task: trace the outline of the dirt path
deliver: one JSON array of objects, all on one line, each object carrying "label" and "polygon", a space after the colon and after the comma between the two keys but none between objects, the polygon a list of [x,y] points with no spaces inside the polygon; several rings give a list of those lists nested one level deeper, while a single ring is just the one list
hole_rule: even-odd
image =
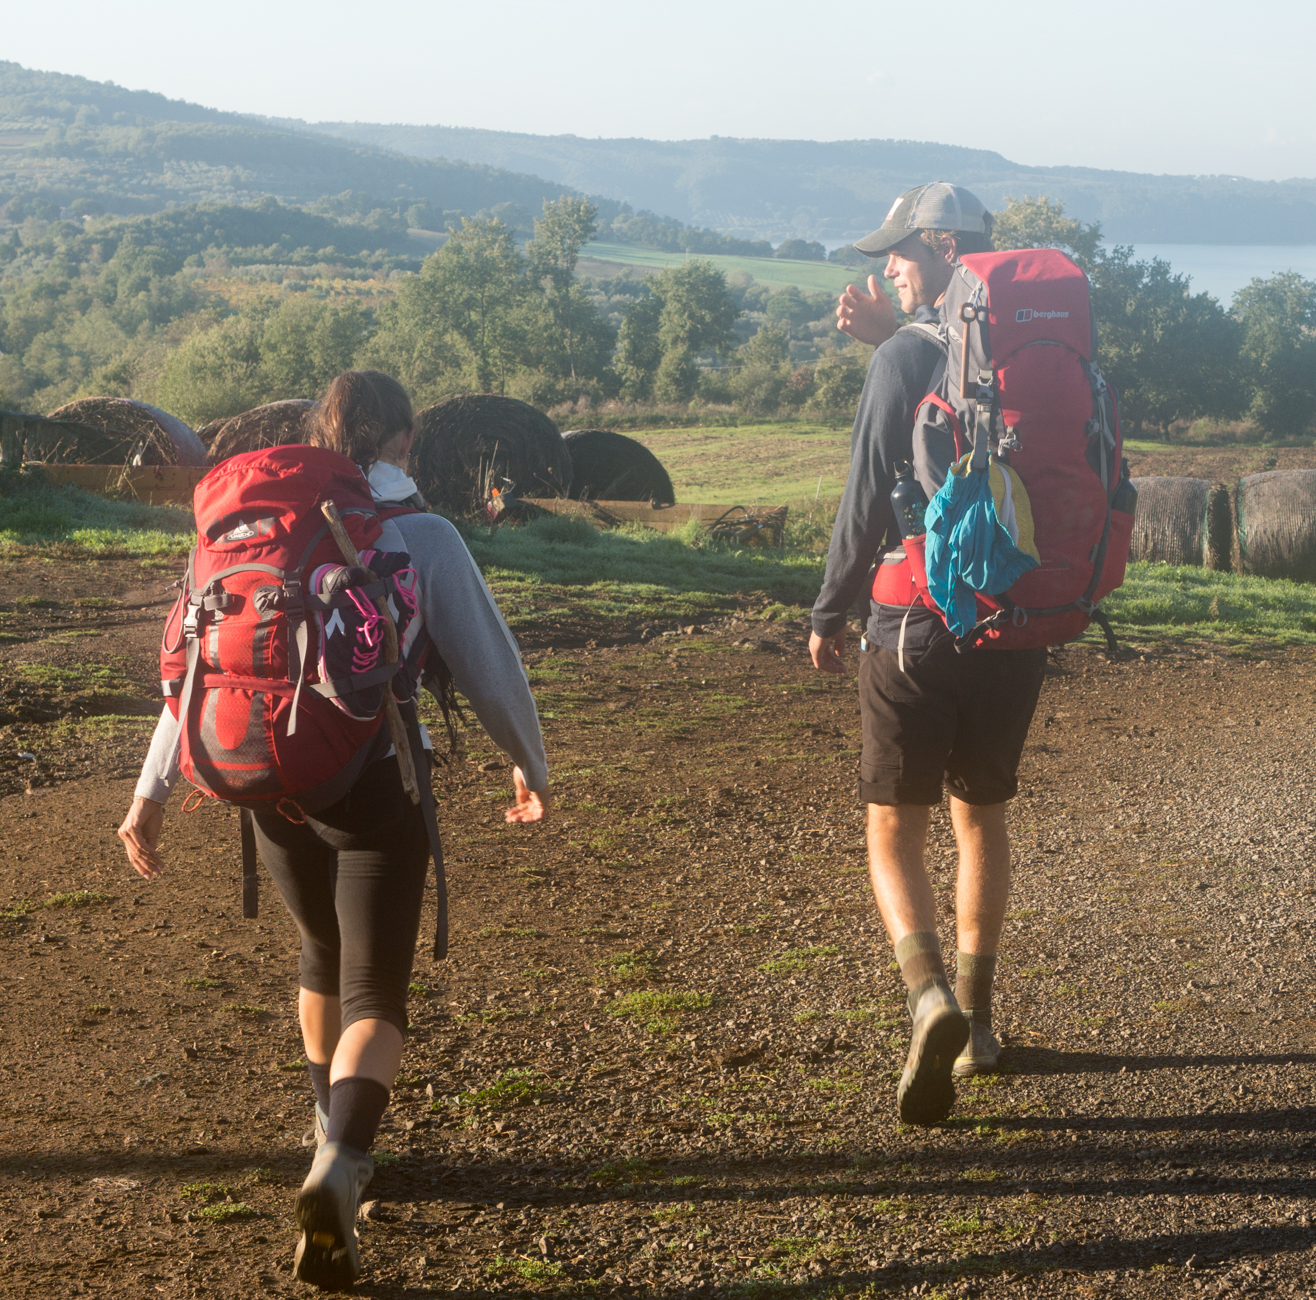
[{"label": "dirt path", "polygon": [[[1000,980],[998,1020],[1008,1036],[1007,1073],[963,1088],[949,1124],[931,1132],[899,1127],[893,1089],[906,1040],[901,991],[867,888],[853,787],[858,722],[852,687],[807,672],[798,629],[749,624],[618,648],[531,651],[560,801],[556,820],[538,832],[501,824],[508,774],[479,734],[440,782],[453,899],[454,958],[436,967],[421,936],[412,1039],[381,1145],[360,1293],[381,1298],[457,1294],[1102,1296],[1309,1295],[1316,1286],[1311,1226],[1313,1022],[1302,974],[1311,945],[1314,654],[1237,658],[1182,653],[1112,664],[1087,651],[1065,652],[1045,684],[1016,807],[1017,883]],[[236,820],[219,808],[170,817],[167,878],[152,886],[128,876],[114,836],[145,741],[140,728],[87,739],[97,714],[0,728],[0,1110],[0,1292],[17,1296],[244,1297],[309,1294],[291,1280],[290,1202],[309,1162],[300,1142],[312,1109],[293,1016],[296,934],[267,886],[258,922],[239,919]],[[81,583],[106,592],[107,573],[83,573],[50,610],[21,607],[0,587],[0,676],[65,652]],[[114,663],[130,691],[149,692],[157,608],[99,609],[105,637],[76,639],[73,664]],[[948,939],[953,873],[948,822],[936,817],[933,856]],[[40,906],[79,889],[105,896],[84,906]],[[126,567],[110,595],[131,596],[141,575]]]}]

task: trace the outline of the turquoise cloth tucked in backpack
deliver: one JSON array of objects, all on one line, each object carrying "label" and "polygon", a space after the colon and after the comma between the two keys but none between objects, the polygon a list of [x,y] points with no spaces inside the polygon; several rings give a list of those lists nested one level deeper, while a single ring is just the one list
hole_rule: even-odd
[{"label": "turquoise cloth tucked in backpack", "polygon": [[973,469],[971,451],[953,466],[925,512],[926,536],[925,564],[929,591],[956,637],[965,637],[977,623],[977,594],[994,595],[1007,591],[1020,577],[1041,563],[1034,544],[1031,506],[1021,480],[1013,470],[989,454],[985,469]]}]

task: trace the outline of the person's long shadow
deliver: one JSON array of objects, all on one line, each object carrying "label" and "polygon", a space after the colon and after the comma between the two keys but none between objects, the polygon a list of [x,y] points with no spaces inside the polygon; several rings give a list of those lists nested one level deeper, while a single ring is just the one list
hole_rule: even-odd
[{"label": "person's long shadow", "polygon": [[1117,1054],[1105,1052],[1065,1051],[1040,1047],[1011,1046],[1002,1057],[1011,1073],[1022,1075],[1091,1074],[1119,1074],[1122,1070],[1132,1073],[1152,1070],[1223,1067],[1240,1065],[1265,1066],[1316,1065],[1316,1053],[1230,1054]]},{"label": "person's long shadow", "polygon": [[[795,1300],[860,1292],[880,1294],[921,1284],[939,1287],[955,1284],[1042,1277],[1064,1269],[1075,1286],[1074,1273],[1086,1274],[1109,1270],[1178,1270],[1180,1278],[1211,1269],[1220,1278],[1218,1266],[1246,1255],[1251,1261],[1310,1249],[1311,1229],[1296,1227],[1184,1232],[1037,1245],[1022,1244],[969,1251],[955,1259],[925,1264],[913,1258],[864,1267],[839,1268],[806,1281],[745,1276],[714,1282],[709,1279],[692,1288],[690,1278],[673,1277],[651,1280],[641,1293],[652,1300],[674,1300],[693,1296],[733,1295],[761,1300]],[[367,1280],[357,1285],[357,1294],[399,1300],[432,1295],[432,1289],[393,1284],[374,1286]],[[537,1286],[537,1295],[550,1298],[579,1293],[580,1281],[564,1279],[558,1288]],[[507,1295],[507,1284],[491,1283],[464,1289],[458,1294],[475,1297]],[[1263,1282],[1265,1265],[1247,1264],[1247,1283]]]}]

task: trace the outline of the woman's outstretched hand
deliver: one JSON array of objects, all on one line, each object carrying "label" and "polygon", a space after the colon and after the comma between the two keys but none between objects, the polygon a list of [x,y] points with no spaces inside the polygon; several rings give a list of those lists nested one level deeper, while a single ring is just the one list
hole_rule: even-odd
[{"label": "woman's outstretched hand", "polygon": [[164,817],[164,805],[142,797],[135,797],[129,810],[117,833],[123,843],[133,869],[143,878],[152,879],[158,877],[164,864],[157,848]]},{"label": "woman's outstretched hand", "polygon": [[547,790],[541,791],[530,790],[527,786],[521,769],[517,766],[513,770],[513,775],[516,803],[505,811],[505,818],[508,823],[533,823],[543,821],[548,817],[551,801]]}]

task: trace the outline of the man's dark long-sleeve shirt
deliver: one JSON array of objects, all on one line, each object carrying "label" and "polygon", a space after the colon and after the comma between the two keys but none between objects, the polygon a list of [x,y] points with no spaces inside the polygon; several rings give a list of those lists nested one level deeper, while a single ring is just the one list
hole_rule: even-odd
[{"label": "man's dark long-sleeve shirt", "polygon": [[[887,540],[892,546],[899,542],[890,497],[899,463],[914,460],[912,437],[916,410],[931,388],[934,375],[945,355],[939,346],[919,332],[903,329],[874,351],[852,429],[850,469],[831,539],[823,584],[812,611],[812,626],[817,635],[831,637],[844,628],[847,615],[871,581],[872,567]],[[907,612],[871,603],[867,632],[868,642],[896,649],[903,621],[905,650],[918,653],[948,631],[942,619],[920,605]],[[935,325],[940,321],[936,308],[923,306],[915,309],[914,322]],[[947,467],[953,457],[953,448],[945,459]]]}]

